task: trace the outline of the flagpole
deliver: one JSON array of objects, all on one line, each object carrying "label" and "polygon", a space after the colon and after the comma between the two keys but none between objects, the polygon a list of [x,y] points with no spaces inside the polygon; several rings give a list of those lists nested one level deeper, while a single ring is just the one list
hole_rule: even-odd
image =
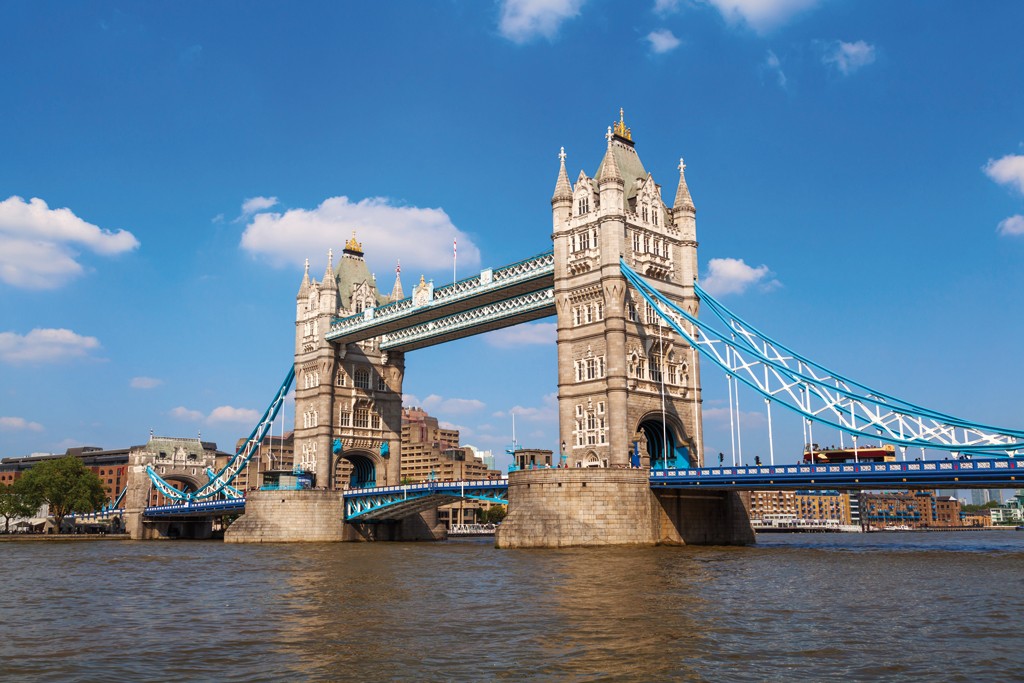
[{"label": "flagpole", "polygon": [[453,283],[457,281],[456,271],[457,261],[457,238],[453,238]]}]

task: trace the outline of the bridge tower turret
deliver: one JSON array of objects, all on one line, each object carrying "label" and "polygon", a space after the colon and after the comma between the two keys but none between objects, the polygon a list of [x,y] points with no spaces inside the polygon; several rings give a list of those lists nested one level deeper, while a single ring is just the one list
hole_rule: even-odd
[{"label": "bridge tower turret", "polygon": [[[335,318],[361,314],[392,300],[378,292],[375,276],[368,269],[362,248],[353,233],[336,265],[329,252],[327,270],[321,283],[303,281],[299,291],[296,346],[296,460],[306,469],[316,471],[318,487],[341,488],[345,477],[352,486],[395,484],[400,478],[401,401],[404,372],[404,353],[380,351],[378,339],[335,345],[325,339]],[[392,296],[402,296],[397,271]]]},{"label": "bridge tower turret", "polygon": [[333,384],[331,380],[335,363],[334,353],[323,337],[330,327],[331,319],[337,311],[338,289],[333,272],[333,252],[329,250],[327,264],[323,278],[318,282],[309,278],[307,261],[306,270],[297,297],[295,364],[296,383],[295,424],[295,464],[316,474],[317,486],[325,486],[328,479],[331,438],[331,411],[333,403]]},{"label": "bridge tower turret", "polygon": [[570,467],[628,465],[635,444],[645,466],[696,466],[699,462],[700,380],[694,352],[659,322],[654,310],[629,289],[619,267],[620,257],[679,304],[697,310],[692,284],[697,272],[695,210],[682,174],[674,209],[670,210],[662,203],[661,188],[644,168],[620,110],[620,119],[606,133],[607,150],[593,179],[581,171],[575,186],[569,185],[563,157],[552,205],[553,209],[559,382],[560,435]]}]

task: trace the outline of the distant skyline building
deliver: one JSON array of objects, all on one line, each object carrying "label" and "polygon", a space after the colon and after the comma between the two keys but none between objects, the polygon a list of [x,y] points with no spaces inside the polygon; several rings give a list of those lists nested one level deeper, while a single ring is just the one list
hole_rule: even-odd
[{"label": "distant skyline building", "polygon": [[495,457],[491,450],[482,450],[475,446],[468,444],[464,447],[472,450],[476,458],[480,459],[489,469],[497,469],[495,466]]}]

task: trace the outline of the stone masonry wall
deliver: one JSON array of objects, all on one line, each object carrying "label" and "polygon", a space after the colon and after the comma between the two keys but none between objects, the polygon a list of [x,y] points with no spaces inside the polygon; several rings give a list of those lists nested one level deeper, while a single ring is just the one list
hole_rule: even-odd
[{"label": "stone masonry wall", "polygon": [[617,469],[570,469],[521,470],[509,474],[509,514],[500,526],[496,538],[498,548],[527,548],[616,545],[653,545],[655,541],[651,492],[647,470]]},{"label": "stone masonry wall", "polygon": [[292,542],[336,542],[342,540],[344,512],[342,492],[334,491],[307,490],[303,491],[250,491],[246,498],[246,512],[227,529],[224,541],[229,543]]}]

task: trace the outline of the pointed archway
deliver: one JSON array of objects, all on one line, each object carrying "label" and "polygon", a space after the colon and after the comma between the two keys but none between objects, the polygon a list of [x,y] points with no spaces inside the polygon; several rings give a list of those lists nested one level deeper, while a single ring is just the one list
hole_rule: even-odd
[{"label": "pointed archway", "polygon": [[655,470],[660,469],[685,469],[691,467],[690,451],[687,441],[675,419],[670,415],[665,415],[664,427],[661,414],[647,414],[641,421],[636,431],[643,434],[646,445],[646,454],[641,450],[641,456],[647,455],[650,468]]}]

